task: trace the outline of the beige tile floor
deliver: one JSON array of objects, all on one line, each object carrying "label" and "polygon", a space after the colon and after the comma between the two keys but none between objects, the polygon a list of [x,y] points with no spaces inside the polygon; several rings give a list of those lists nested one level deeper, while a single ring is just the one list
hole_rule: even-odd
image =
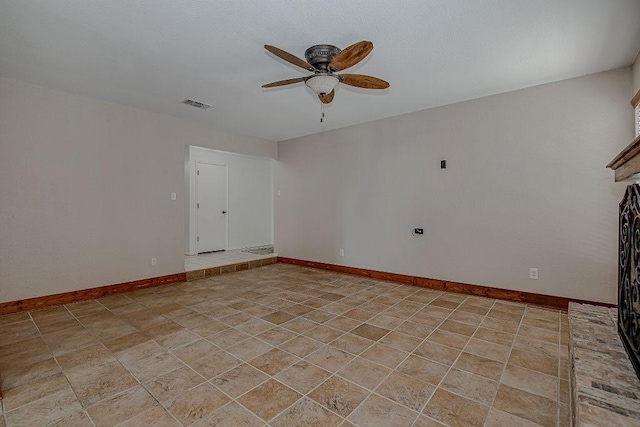
[{"label": "beige tile floor", "polygon": [[253,261],[262,259],[271,258],[278,255],[275,253],[265,254],[263,255],[246,252],[240,249],[234,250],[208,253],[190,256],[185,256],[185,271],[192,271],[215,267],[242,262]]},{"label": "beige tile floor", "polygon": [[0,375],[4,396],[0,426],[114,426],[178,425],[209,426],[502,426],[569,425],[568,386],[567,317],[563,312],[389,283],[281,264],[181,284],[169,285],[51,309],[0,317]]}]

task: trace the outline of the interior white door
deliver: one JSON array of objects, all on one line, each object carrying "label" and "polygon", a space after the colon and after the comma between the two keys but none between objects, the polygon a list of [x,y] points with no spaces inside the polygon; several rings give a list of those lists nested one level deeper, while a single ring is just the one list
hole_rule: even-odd
[{"label": "interior white door", "polygon": [[202,163],[196,163],[196,178],[197,237],[197,253],[227,250],[227,166]]}]

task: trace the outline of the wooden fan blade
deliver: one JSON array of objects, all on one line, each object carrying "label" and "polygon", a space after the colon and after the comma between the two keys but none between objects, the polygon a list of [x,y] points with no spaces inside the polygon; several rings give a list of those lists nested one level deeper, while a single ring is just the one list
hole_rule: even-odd
[{"label": "wooden fan blade", "polygon": [[333,71],[340,71],[355,65],[366,57],[373,49],[373,43],[369,41],[361,41],[348,47],[343,50],[333,58],[329,65],[329,69]]},{"label": "wooden fan blade", "polygon": [[268,45],[264,45],[265,49],[278,57],[292,64],[302,68],[310,71],[314,71],[315,69],[314,67],[305,61],[291,54],[276,47]]},{"label": "wooden fan blade", "polygon": [[331,103],[334,97],[334,95],[335,93],[333,89],[330,93],[323,96],[324,95],[318,95],[318,96],[322,103],[327,104]]},{"label": "wooden fan blade", "polygon": [[296,83],[304,81],[304,77],[299,77],[301,78],[296,78],[278,81],[262,85],[262,88],[268,88],[282,86]]},{"label": "wooden fan blade", "polygon": [[340,74],[341,82],[351,86],[369,89],[387,89],[390,85],[389,83],[381,79],[374,77],[365,75],[355,74]]}]

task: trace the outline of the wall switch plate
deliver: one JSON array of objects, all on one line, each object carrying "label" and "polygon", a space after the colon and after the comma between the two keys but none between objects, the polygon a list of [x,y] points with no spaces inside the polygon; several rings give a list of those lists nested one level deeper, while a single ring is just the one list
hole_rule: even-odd
[{"label": "wall switch plate", "polygon": [[277,191],[277,196],[281,196],[281,191],[279,188]]},{"label": "wall switch plate", "polygon": [[171,200],[176,200],[177,196],[175,192],[172,192],[171,195]]},{"label": "wall switch plate", "polygon": [[339,255],[342,257],[344,257],[344,249],[341,248],[339,251]]},{"label": "wall switch plate", "polygon": [[536,280],[538,280],[538,268],[530,268],[529,271],[529,279]]},{"label": "wall switch plate", "polygon": [[446,160],[441,160],[441,161],[440,165],[441,169],[446,169]]},{"label": "wall switch plate", "polygon": [[151,258],[151,266],[157,266],[157,259],[155,258]]}]

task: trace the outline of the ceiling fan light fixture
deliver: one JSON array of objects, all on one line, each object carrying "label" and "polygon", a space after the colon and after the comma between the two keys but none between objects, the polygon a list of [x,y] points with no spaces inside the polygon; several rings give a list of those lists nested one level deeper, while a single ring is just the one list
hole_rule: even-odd
[{"label": "ceiling fan light fixture", "polygon": [[330,93],[337,85],[341,81],[338,77],[328,74],[317,74],[312,76],[305,80],[305,84],[310,88],[318,95],[325,95]]}]

